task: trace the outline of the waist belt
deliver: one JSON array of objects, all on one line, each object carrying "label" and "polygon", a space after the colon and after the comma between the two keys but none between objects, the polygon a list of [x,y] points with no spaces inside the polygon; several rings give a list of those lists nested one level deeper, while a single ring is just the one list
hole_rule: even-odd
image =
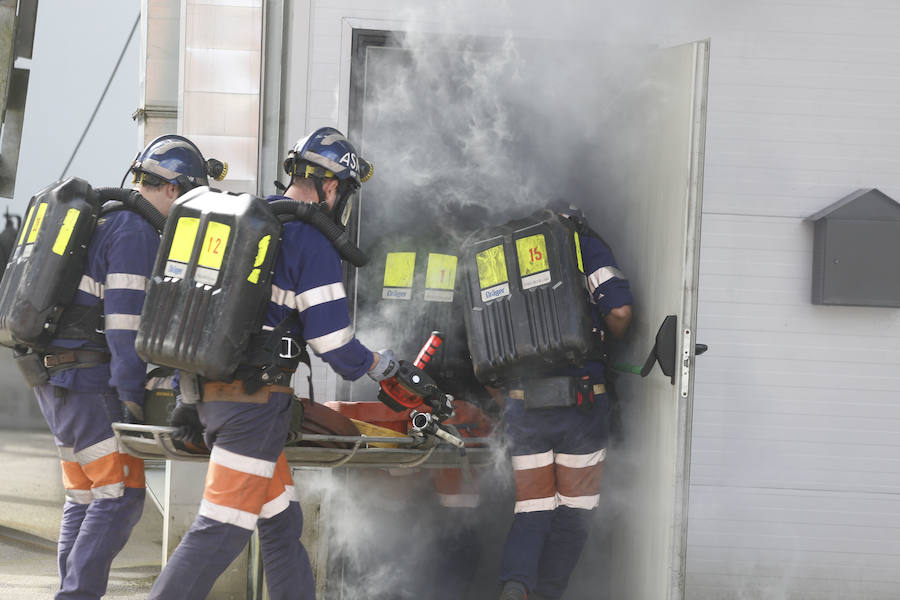
[{"label": "waist belt", "polygon": [[102,351],[84,350],[71,350],[43,356],[43,363],[46,368],[67,367],[71,365],[90,366],[94,366],[108,362],[110,359],[110,354]]},{"label": "waist belt", "polygon": [[207,382],[203,384],[203,401],[242,402],[262,404],[267,403],[271,395],[275,393],[281,393],[293,395],[293,388],[282,385],[270,385],[261,387],[249,395],[245,389],[242,381],[238,380],[230,383],[220,382]]},{"label": "waist belt", "polygon": [[[522,389],[509,389],[508,392],[508,397],[512,399],[521,400],[525,400],[525,391]],[[606,394],[606,388],[605,384],[593,384],[592,389],[594,395]]]}]

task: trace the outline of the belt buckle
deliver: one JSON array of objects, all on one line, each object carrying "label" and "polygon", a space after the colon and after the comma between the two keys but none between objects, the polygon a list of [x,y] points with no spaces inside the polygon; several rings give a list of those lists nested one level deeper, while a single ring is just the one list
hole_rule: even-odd
[{"label": "belt buckle", "polygon": [[298,357],[301,353],[302,349],[295,339],[291,337],[286,336],[281,338],[281,350],[279,353],[279,358],[286,359],[292,359]]},{"label": "belt buckle", "polygon": [[54,355],[45,355],[42,360],[42,362],[45,368],[50,368],[54,367],[58,365],[57,357]]}]

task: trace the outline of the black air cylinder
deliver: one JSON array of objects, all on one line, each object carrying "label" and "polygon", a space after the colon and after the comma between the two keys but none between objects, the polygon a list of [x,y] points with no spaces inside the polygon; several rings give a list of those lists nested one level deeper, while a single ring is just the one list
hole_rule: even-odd
[{"label": "black air cylinder", "polygon": [[88,182],[74,176],[63,181],[54,183],[36,194],[31,200],[15,246],[0,284],[0,344],[11,347],[19,345],[43,350],[52,339],[62,310],[72,300],[81,278],[88,244],[92,236],[100,206],[98,195]]},{"label": "black air cylinder", "polygon": [[483,384],[496,386],[508,381],[543,376],[563,367],[583,366],[586,354],[593,348],[591,314],[580,250],[580,241],[572,223],[548,210],[541,210],[525,218],[511,221],[503,225],[482,229],[469,236],[463,246],[461,265],[463,276],[462,295],[468,344],[476,375]]},{"label": "black air cylinder", "polygon": [[265,200],[246,194],[237,194],[200,187],[179,198],[173,206],[167,221],[142,313],[136,344],[138,354],[146,361],[199,374],[213,380],[229,380],[243,358],[251,335],[260,331],[271,294],[271,277],[280,242],[281,228],[280,222]]}]

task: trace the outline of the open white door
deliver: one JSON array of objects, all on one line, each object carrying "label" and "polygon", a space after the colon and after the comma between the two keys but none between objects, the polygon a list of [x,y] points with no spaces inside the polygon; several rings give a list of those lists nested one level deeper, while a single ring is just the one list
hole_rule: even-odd
[{"label": "open white door", "polygon": [[[591,129],[577,130],[575,112],[566,102],[547,117],[514,94],[497,96],[497,105],[511,106],[492,113],[493,86],[476,87],[479,62],[497,50],[490,42],[467,49],[462,39],[458,50],[444,39],[439,51],[413,53],[385,33],[359,31],[354,39],[354,72],[351,87],[350,134],[364,156],[385,158],[383,167],[363,191],[360,239],[363,248],[396,243],[436,225],[447,226],[466,215],[469,200],[494,212],[483,220],[498,222],[524,214],[526,201],[549,201],[548,193],[562,193],[584,209],[592,226],[607,240],[634,289],[636,318],[627,345],[617,351],[616,361],[641,365],[654,344],[659,326],[667,316],[674,315],[676,328],[668,349],[675,367],[673,379],[662,374],[659,365],[646,377],[623,374],[618,381],[624,420],[624,441],[608,452],[606,485],[594,532],[571,580],[567,598],[682,599],[684,574],[692,385],[709,43],[697,42],[641,56],[627,82],[636,89],[621,88],[600,96],[620,103],[597,106],[595,115],[585,115],[582,106],[577,117]],[[399,347],[404,328],[388,328],[376,309],[367,313],[366,294],[381,298],[381,280],[368,281],[360,274],[357,331],[365,342]],[[498,559],[511,507],[500,502],[495,532],[485,531],[485,558],[476,585],[485,598],[493,597]],[[522,203],[518,206],[518,178],[506,175],[524,163],[542,177],[532,189],[521,186]],[[365,380],[346,394],[353,400],[375,397]],[[498,123],[510,125],[510,144],[495,146]],[[553,151],[562,148],[576,161],[556,165]],[[541,129],[528,119],[536,114],[561,129]],[[546,181],[567,183],[563,191],[541,188]],[[538,80],[532,90],[538,97],[552,86]],[[550,42],[533,46],[548,53],[559,46]],[[570,91],[566,98],[585,102]],[[497,146],[506,153],[484,152]]]},{"label": "open white door", "polygon": [[[645,156],[633,185],[621,190],[621,195],[606,207],[607,219],[620,225],[603,231],[632,285],[635,298],[635,314],[629,345],[618,353],[618,359],[640,364],[654,345],[658,329],[668,315],[676,316],[675,334],[670,347],[658,349],[673,356],[674,371],[670,380],[657,363],[645,378],[625,373],[617,380],[623,415],[624,442],[608,454],[607,499],[615,515],[608,549],[588,548],[578,572],[591,563],[591,553],[606,552],[612,555],[610,598],[679,600],[683,597],[690,454],[691,410],[695,348],[701,204],[706,112],[708,42],[697,42],[661,51],[651,67],[653,85],[658,91],[649,102],[641,146]],[[587,591],[578,581],[572,583]]]}]

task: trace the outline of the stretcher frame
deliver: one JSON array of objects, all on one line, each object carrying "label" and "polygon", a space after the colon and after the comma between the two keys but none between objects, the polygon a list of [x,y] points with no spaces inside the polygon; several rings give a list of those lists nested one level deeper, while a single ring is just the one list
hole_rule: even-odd
[{"label": "stretcher frame", "polygon": [[[312,434],[296,434],[296,438],[283,448],[290,466],[327,468],[348,467],[387,468],[458,468],[467,465],[485,465],[494,461],[498,451],[498,441],[493,438],[463,438],[465,445],[465,453],[447,443],[430,436],[424,440],[409,435],[400,437],[351,436]],[[198,454],[178,448],[172,438],[175,428],[163,426],[113,423],[113,430],[120,448],[132,456],[146,460],[163,459],[187,461],[208,461],[209,453]],[[323,443],[343,443],[350,446],[345,448],[295,445],[302,442]],[[377,443],[397,445],[391,448],[372,446]]]}]

